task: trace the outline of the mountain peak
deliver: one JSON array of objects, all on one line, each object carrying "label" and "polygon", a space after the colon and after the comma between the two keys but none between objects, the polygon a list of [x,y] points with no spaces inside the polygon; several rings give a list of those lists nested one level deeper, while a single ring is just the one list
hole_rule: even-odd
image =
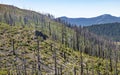
[{"label": "mountain peak", "polygon": [[113,16],[110,14],[104,14],[96,17],[86,18],[70,18],[66,17],[68,18],[65,17],[60,19],[63,20],[71,24],[76,25],[88,26],[96,24],[100,24],[111,23],[120,22],[120,17]]},{"label": "mountain peak", "polygon": [[110,14],[102,14],[104,15],[100,15],[103,16],[113,16]]},{"label": "mountain peak", "polygon": [[97,17],[116,17],[109,14],[104,14]]}]

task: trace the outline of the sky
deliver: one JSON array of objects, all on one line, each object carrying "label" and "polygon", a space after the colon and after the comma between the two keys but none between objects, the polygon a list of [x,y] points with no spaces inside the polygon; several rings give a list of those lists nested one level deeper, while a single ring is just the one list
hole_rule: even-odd
[{"label": "sky", "polygon": [[120,0],[0,0],[0,3],[3,4],[7,4],[16,6],[20,8],[33,10],[38,12],[45,13],[49,13],[56,17],[66,16],[69,17],[74,18],[83,17],[90,18],[88,17],[93,17],[105,14],[109,14],[120,17]]}]

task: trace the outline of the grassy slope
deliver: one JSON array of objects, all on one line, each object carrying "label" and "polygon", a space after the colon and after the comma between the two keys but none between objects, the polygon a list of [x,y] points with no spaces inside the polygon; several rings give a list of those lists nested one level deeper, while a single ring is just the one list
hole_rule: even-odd
[{"label": "grassy slope", "polygon": [[[77,51],[71,49],[61,44],[61,38],[62,33],[60,32],[64,31],[63,28],[66,28],[66,33],[67,42],[68,40],[70,44],[74,41],[69,41],[69,39],[71,39],[76,36],[74,30],[70,29],[71,28],[66,27],[60,23],[56,22],[52,20],[46,16],[35,12],[33,11],[25,10],[14,7],[4,5],[0,5],[0,9],[1,13],[0,16],[0,20],[2,23],[0,23],[0,65],[0,74],[4,73],[8,73],[9,70],[11,73],[15,73],[15,66],[12,64],[16,64],[19,66],[21,73],[23,72],[21,68],[22,68],[23,63],[23,59],[26,59],[26,63],[27,69],[28,74],[31,74],[33,65],[36,64],[37,60],[36,55],[37,55],[37,51],[36,47],[37,43],[34,39],[35,38],[34,33],[35,29],[35,25],[37,26],[37,30],[40,31],[41,31],[46,35],[48,36],[48,39],[43,41],[44,42],[40,42],[40,46],[41,52],[40,50],[41,59],[43,67],[42,72],[43,70],[43,75],[46,73],[52,73],[52,75],[53,75],[54,71],[54,62],[53,55],[54,51],[50,49],[50,46],[52,42],[54,46],[53,46],[57,51],[57,59],[58,67],[59,69],[61,64],[63,67],[63,74],[66,75],[73,75],[73,70],[75,66],[77,70],[77,73],[79,73],[80,69],[79,63],[80,59],[80,53]],[[85,74],[86,72],[86,70],[89,69],[89,73],[92,75],[92,69],[95,73],[95,75],[96,75],[99,70],[102,74],[106,74],[107,70],[110,74],[109,67],[109,62],[108,60],[104,60],[100,58],[96,57],[88,56],[90,55],[83,54],[84,68]],[[16,59],[18,60],[14,63],[15,59],[15,57],[12,53],[12,45],[11,40],[14,39],[15,41],[15,50],[17,55]],[[50,21],[51,30],[52,34],[56,34],[57,38],[57,41],[53,41],[50,35],[49,34],[49,23]],[[12,19],[15,21],[11,24],[10,21],[11,19],[6,18],[5,16],[7,11],[7,15],[10,14]],[[93,42],[88,39],[86,42],[89,49],[89,47]],[[81,45],[84,45],[82,44],[83,40],[83,36],[80,36]],[[7,23],[15,26],[10,27],[12,26],[3,23],[5,23]],[[27,22],[23,21],[25,17],[26,20],[27,18]],[[41,17],[43,17],[44,21],[43,23]],[[64,59],[64,52],[65,54],[66,59]],[[119,63],[118,68],[120,65]],[[36,21],[39,20],[39,22]],[[40,40],[42,40],[41,37]],[[97,46],[97,45],[98,44],[94,45]],[[81,47],[84,48],[84,46]],[[105,67],[108,66],[108,68]],[[42,27],[43,25],[43,29]]]},{"label": "grassy slope", "polygon": [[[17,61],[15,62],[18,66],[22,66],[22,59],[25,58],[26,60],[27,70],[29,71],[28,74],[31,74],[32,69],[31,69],[33,64],[35,64],[37,60],[36,57],[37,52],[36,50],[36,46],[37,44],[35,40],[34,39],[34,28],[32,27],[28,27],[22,28],[22,26],[14,26],[12,27],[6,24],[2,23],[0,23],[0,42],[0,65],[1,65],[0,69],[0,74],[7,73],[8,73],[9,70],[12,74],[14,70],[15,69],[13,63],[15,57],[12,53],[12,46],[10,42],[14,37],[15,41],[15,51],[17,55]],[[60,64],[56,67],[60,67],[61,64],[63,67],[63,74],[66,75],[66,74],[73,75],[73,70],[75,66],[77,69],[77,74],[79,73],[80,69],[79,65],[80,59],[80,53],[77,51],[75,51],[63,45],[57,41],[56,42],[51,40],[51,37],[48,38],[48,39],[42,42],[40,42],[40,54],[42,63],[44,63],[42,67],[43,67],[43,74],[49,73],[54,73],[53,67],[54,69],[54,65],[53,52],[55,51],[50,49],[51,45],[52,42],[54,44],[53,49],[56,49],[57,57],[57,63]],[[85,68],[84,71],[88,68],[89,69],[89,73],[92,75],[92,68],[94,68],[93,70],[97,75],[97,72],[99,69],[102,75],[106,73],[107,72],[106,67],[106,63],[110,63],[106,60],[101,59],[101,58],[89,56],[90,55],[83,54],[84,68]],[[62,56],[65,51],[66,54],[66,58],[68,59],[64,59],[64,57]],[[108,73],[109,71],[109,66],[108,68]],[[120,63],[118,66],[120,67]],[[14,35],[13,36],[13,37],[10,36]],[[24,53],[26,54],[23,54]],[[120,68],[119,69],[120,71]]]}]

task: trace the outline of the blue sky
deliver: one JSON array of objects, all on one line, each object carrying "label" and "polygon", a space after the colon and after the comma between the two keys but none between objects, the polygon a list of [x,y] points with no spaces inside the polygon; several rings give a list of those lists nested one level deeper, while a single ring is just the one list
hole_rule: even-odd
[{"label": "blue sky", "polygon": [[0,3],[5,4],[13,5],[21,8],[27,9],[31,9],[38,12],[46,13],[50,13],[54,15],[56,17],[64,16],[71,17],[92,17],[104,14],[110,14],[116,16],[120,16],[120,0],[0,0]]}]

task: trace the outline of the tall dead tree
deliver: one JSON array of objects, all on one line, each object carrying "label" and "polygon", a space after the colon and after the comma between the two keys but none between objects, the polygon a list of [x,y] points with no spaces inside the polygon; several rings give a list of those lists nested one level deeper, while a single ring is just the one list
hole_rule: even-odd
[{"label": "tall dead tree", "polygon": [[40,61],[41,63],[40,58],[40,54],[39,56],[40,50],[40,46],[39,48],[40,43],[38,37],[37,38],[37,55],[38,67],[38,75],[42,75],[41,70],[41,66],[40,63],[41,65]]},{"label": "tall dead tree", "polygon": [[56,56],[56,49],[54,49],[54,57],[55,69],[55,75],[57,75],[57,62],[56,59],[57,61]]},{"label": "tall dead tree", "polygon": [[65,27],[63,23],[61,33],[62,38],[61,39],[62,44],[67,45],[67,38],[66,35],[67,37],[66,31],[67,33],[66,25]]},{"label": "tall dead tree", "polygon": [[[15,39],[13,38],[11,38],[12,51],[12,54],[14,58],[13,59],[13,67],[15,67],[15,71],[17,75],[21,75],[19,73],[18,67],[19,67],[17,64],[17,54],[15,50]],[[11,24],[11,30],[13,30],[13,26]],[[11,35],[11,37],[14,37],[14,35]]]},{"label": "tall dead tree", "polygon": [[83,60],[82,51],[80,54],[80,61],[81,71],[81,75],[83,75],[83,70],[84,72],[83,67]]},{"label": "tall dead tree", "polygon": [[60,69],[60,75],[62,75],[62,71],[63,69],[61,64]]},{"label": "tall dead tree", "polygon": [[114,71],[113,70],[112,65],[112,49],[109,47],[108,51],[109,49],[109,59],[110,65],[109,63],[110,68],[110,72]]},{"label": "tall dead tree", "polygon": [[[81,72],[80,73],[81,75],[83,75],[84,72],[84,70],[83,70],[83,51],[85,49],[85,33],[84,32],[81,32],[84,35],[83,38],[84,38],[83,40],[83,48],[81,50],[79,46],[79,51],[80,51],[80,66],[81,66]],[[82,50],[83,49],[83,50]]]},{"label": "tall dead tree", "polygon": [[76,71],[76,67],[74,67],[74,75],[77,75]]},{"label": "tall dead tree", "polygon": [[49,21],[48,25],[49,23],[49,34],[51,37],[51,26]]},{"label": "tall dead tree", "polygon": [[118,50],[118,46],[116,46],[115,55],[114,59],[115,61],[115,71],[114,75],[118,75],[118,63],[119,59],[118,61],[118,55],[119,51]]},{"label": "tall dead tree", "polygon": [[[53,54],[54,64],[54,75],[57,75],[57,57],[56,53],[57,55],[56,51],[55,44],[51,44],[53,45],[51,46],[53,50]],[[52,35],[52,40],[55,41],[56,41],[57,37],[56,36],[56,32],[53,32]]]},{"label": "tall dead tree", "polygon": [[[38,26],[36,26],[40,23],[37,22],[35,26],[35,40],[37,44],[36,50],[37,48],[36,53],[37,51],[37,73],[38,75],[42,75],[41,67],[41,63],[40,52],[40,46],[39,48],[40,44],[40,37],[38,32],[37,29]],[[41,19],[42,17],[41,23],[42,23],[41,27],[42,25],[41,31],[43,31],[42,28],[43,30],[43,25],[44,17],[42,15]]]},{"label": "tall dead tree", "polygon": [[25,53],[23,51],[23,59],[22,57],[23,65],[23,69],[22,67],[23,71],[23,75],[27,75],[26,64],[26,60],[24,56],[25,56]]}]

